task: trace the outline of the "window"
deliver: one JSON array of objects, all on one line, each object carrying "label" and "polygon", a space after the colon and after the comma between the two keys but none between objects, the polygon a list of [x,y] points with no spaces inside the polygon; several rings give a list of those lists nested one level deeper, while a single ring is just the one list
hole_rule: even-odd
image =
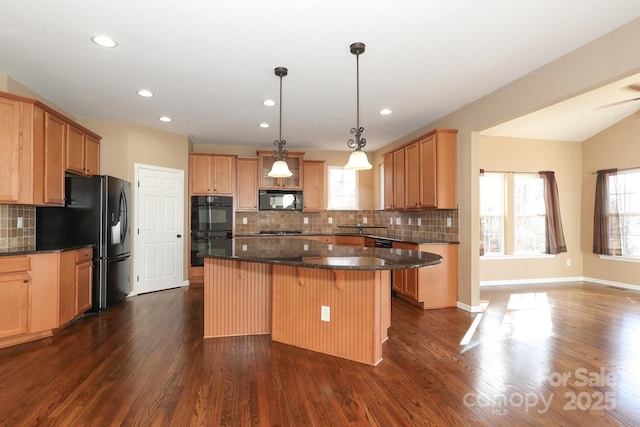
[{"label": "window", "polygon": [[486,255],[534,255],[546,253],[546,210],[543,179],[537,174],[499,173],[485,173],[480,176],[480,188],[481,254]]},{"label": "window", "polygon": [[534,175],[514,174],[514,202],[513,206],[514,218],[514,254],[533,254],[545,252],[545,232],[546,210],[544,198],[544,193],[543,182],[539,175]]},{"label": "window", "polygon": [[612,174],[607,177],[607,189],[608,201],[607,205],[609,209],[613,214],[608,216],[609,220],[610,238],[615,241],[611,242],[612,247],[620,248],[622,256],[640,256],[640,170],[621,171],[616,174]]},{"label": "window", "polygon": [[504,195],[504,175],[496,173],[488,173],[480,177],[480,205],[481,233],[483,241],[484,254],[488,255],[491,254],[496,255],[504,253],[504,206],[505,202]]},{"label": "window", "polygon": [[353,210],[358,209],[357,174],[355,170],[347,170],[342,167],[334,166],[329,166],[328,171],[329,175],[328,180],[328,209],[339,210]]}]

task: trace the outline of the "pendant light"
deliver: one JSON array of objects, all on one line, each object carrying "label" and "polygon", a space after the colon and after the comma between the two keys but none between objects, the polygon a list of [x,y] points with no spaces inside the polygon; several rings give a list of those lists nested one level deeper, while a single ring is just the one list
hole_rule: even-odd
[{"label": "pendant light", "polygon": [[351,154],[347,163],[344,167],[345,169],[356,170],[367,170],[372,168],[366,154],[362,149],[366,144],[366,139],[361,136],[365,132],[364,128],[360,126],[359,117],[359,55],[365,51],[365,44],[360,42],[356,42],[350,45],[350,50],[352,54],[356,55],[357,73],[357,92],[356,127],[351,128],[350,132],[355,135],[355,140],[351,139],[347,142],[348,148],[356,148]]},{"label": "pendant light", "polygon": [[273,143],[277,148],[273,150],[272,154],[276,159],[272,166],[272,169],[268,172],[268,176],[276,178],[283,177],[291,177],[292,173],[284,159],[288,156],[288,151],[283,147],[286,145],[286,141],[282,139],[282,77],[286,76],[288,72],[287,68],[283,67],[277,67],[274,69],[276,77],[277,75],[280,79],[280,95],[279,108],[280,112],[279,127],[279,139],[274,141]]}]

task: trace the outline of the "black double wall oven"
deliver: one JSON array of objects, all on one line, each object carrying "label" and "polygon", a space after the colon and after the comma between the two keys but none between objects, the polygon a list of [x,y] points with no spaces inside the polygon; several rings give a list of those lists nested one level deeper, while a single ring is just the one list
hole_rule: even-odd
[{"label": "black double wall oven", "polygon": [[191,203],[191,266],[195,267],[204,265],[204,259],[198,256],[198,252],[203,252],[223,254],[228,253],[232,245],[233,215],[233,198],[229,196],[192,196]]}]

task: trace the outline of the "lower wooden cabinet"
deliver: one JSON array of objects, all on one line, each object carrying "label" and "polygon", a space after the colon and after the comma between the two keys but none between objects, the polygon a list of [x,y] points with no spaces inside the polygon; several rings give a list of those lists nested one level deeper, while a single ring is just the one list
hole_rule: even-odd
[{"label": "lower wooden cabinet", "polygon": [[55,330],[68,323],[92,306],[92,247],[83,249],[18,256],[0,257],[0,348],[25,342],[52,335]]},{"label": "lower wooden cabinet", "polygon": [[31,283],[29,271],[30,267],[29,259],[26,255],[17,257],[9,257],[0,259],[0,339],[12,337],[23,334],[28,333],[29,307],[29,303],[30,287]]},{"label": "lower wooden cabinet", "polygon": [[352,246],[365,247],[365,237],[363,236],[336,235],[334,238],[334,243],[339,246]]},{"label": "lower wooden cabinet", "polygon": [[438,254],[443,257],[442,263],[434,266],[416,269],[400,270],[393,271],[392,278],[392,289],[397,296],[427,309],[457,307],[457,289],[458,285],[457,274],[458,245],[445,243],[441,244],[427,244],[419,245],[411,243],[393,242],[393,248],[416,250]]},{"label": "lower wooden cabinet", "polygon": [[92,289],[93,267],[92,261],[93,255],[93,248],[87,248],[75,251],[75,314],[76,316],[85,312],[92,307]]}]

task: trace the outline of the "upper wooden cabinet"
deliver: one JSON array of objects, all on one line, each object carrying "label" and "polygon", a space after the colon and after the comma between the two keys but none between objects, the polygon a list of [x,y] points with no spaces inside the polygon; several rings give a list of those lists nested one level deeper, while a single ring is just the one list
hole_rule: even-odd
[{"label": "upper wooden cabinet", "polygon": [[439,129],[427,135],[418,142],[420,165],[419,171],[420,191],[420,206],[427,208],[453,209],[457,207],[456,189],[457,163],[457,130],[451,130]]},{"label": "upper wooden cabinet", "polygon": [[264,189],[282,189],[303,190],[303,152],[289,152],[285,160],[293,176],[286,178],[273,178],[268,176],[268,172],[270,171],[275,160],[272,151],[258,151],[259,173],[259,188]]},{"label": "upper wooden cabinet", "polygon": [[191,194],[196,195],[222,194],[227,195],[232,195],[233,191],[235,155],[217,154],[194,153],[189,155],[190,165],[190,184]]},{"label": "upper wooden cabinet", "polygon": [[456,172],[457,130],[443,129],[436,129],[384,155],[385,183],[385,209],[423,209],[427,208],[452,209],[457,208],[456,189]]},{"label": "upper wooden cabinet", "polygon": [[22,103],[16,100],[0,98],[0,117],[2,121],[0,124],[0,163],[2,166],[0,169],[0,203],[16,203],[19,199],[21,165],[19,161],[22,142]]},{"label": "upper wooden cabinet", "polygon": [[96,136],[86,132],[82,129],[74,125],[68,124],[67,129],[65,167],[67,171],[87,176],[99,174],[99,150],[100,138]]},{"label": "upper wooden cabinet", "polygon": [[258,158],[238,158],[236,163],[237,177],[237,210],[244,211],[258,211],[258,180],[257,176],[258,166]]},{"label": "upper wooden cabinet", "polygon": [[303,161],[303,173],[304,181],[303,190],[303,211],[320,211],[324,210],[324,161]]},{"label": "upper wooden cabinet", "polygon": [[[0,91],[0,164],[4,165],[0,173],[0,203],[11,203],[27,205],[64,205],[64,176],[69,154],[73,154],[71,158],[72,162],[80,161],[73,156],[78,152],[87,170],[86,175],[98,173],[99,153],[99,137],[40,102]],[[84,133],[84,146],[78,149],[68,147],[76,147],[82,133]]]},{"label": "upper wooden cabinet", "polygon": [[67,127],[66,121],[57,116],[45,111],[45,125],[44,129],[45,135],[44,139],[45,155],[44,178],[44,203],[49,204],[64,206],[65,197],[64,160],[65,142]]}]

